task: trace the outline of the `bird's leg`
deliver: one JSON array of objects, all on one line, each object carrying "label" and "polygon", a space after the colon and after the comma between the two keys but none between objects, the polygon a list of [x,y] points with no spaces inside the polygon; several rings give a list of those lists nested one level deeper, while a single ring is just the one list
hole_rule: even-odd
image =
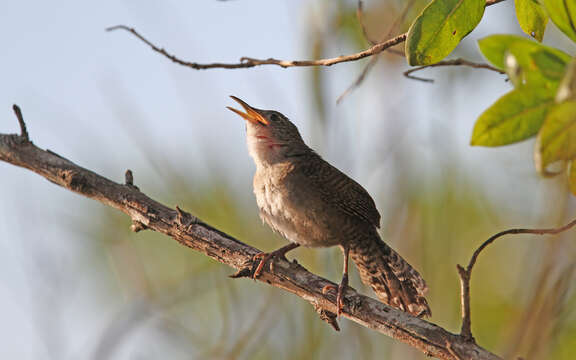
[{"label": "bird's leg", "polygon": [[[343,296],[345,288],[348,286],[348,272],[349,246],[342,246],[343,254],[344,255],[343,272],[342,280],[337,288],[337,296],[336,299],[337,313],[338,317],[341,314],[343,306]],[[336,287],[332,285],[326,285],[322,290],[323,294],[330,290],[335,290]]]},{"label": "bird's leg", "polygon": [[252,276],[253,279],[257,279],[260,275],[265,264],[269,260],[278,257],[285,258],[285,254],[290,251],[300,246],[299,244],[295,243],[289,243],[289,244],[272,252],[268,253],[260,253],[254,256],[254,259],[260,259],[260,262],[257,267]]},{"label": "bird's leg", "polygon": [[344,260],[343,269],[343,274],[341,282],[338,287],[336,304],[337,306],[337,315],[340,316],[342,309],[342,302],[343,294],[345,289],[348,285],[348,266],[349,250],[349,246],[344,246],[343,249]]}]

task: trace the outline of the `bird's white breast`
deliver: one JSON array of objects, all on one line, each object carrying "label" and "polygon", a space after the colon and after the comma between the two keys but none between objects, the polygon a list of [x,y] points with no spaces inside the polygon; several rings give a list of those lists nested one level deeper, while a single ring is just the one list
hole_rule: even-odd
[{"label": "bird's white breast", "polygon": [[304,245],[307,243],[305,236],[298,231],[300,229],[296,226],[298,214],[297,209],[293,209],[292,202],[287,198],[290,196],[289,189],[285,188],[282,180],[274,176],[270,176],[271,167],[265,168],[258,168],[255,178],[254,185],[254,191],[262,220],[270,226],[273,230],[277,232],[289,241]]},{"label": "bird's white breast", "polygon": [[258,166],[254,181],[254,191],[259,209],[261,219],[277,232],[289,241],[305,246],[314,247],[331,246],[337,244],[337,238],[325,239],[327,232],[317,217],[317,213],[309,205],[298,193],[294,193],[295,189],[291,184],[289,166],[283,171],[278,171],[278,164],[275,168]]}]

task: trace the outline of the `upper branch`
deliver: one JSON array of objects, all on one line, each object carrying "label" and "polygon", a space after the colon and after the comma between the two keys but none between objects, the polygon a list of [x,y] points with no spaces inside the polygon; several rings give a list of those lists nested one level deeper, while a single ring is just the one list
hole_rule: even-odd
[{"label": "upper branch", "polygon": [[[0,134],[0,160],[31,170],[60,186],[84,196],[91,198],[126,213],[132,220],[133,224],[138,224],[138,230],[146,228],[168,235],[182,244],[206,255],[241,272],[252,266],[252,259],[259,251],[222,232],[178,208],[172,209],[150,198],[141,192],[133,184],[132,172],[126,173],[126,184],[117,183],[79,166],[52,152],[40,149],[20,135],[10,134]],[[451,333],[436,325],[385,305],[371,298],[361,295],[351,289],[347,293],[342,315],[364,326],[404,342],[431,356],[443,359],[500,359],[497,356],[455,334]],[[319,313],[336,312],[335,295],[323,294],[322,290],[326,285],[333,284],[327,280],[309,272],[300,265],[277,258],[273,273],[265,268],[258,280],[293,293],[312,304]]]},{"label": "upper branch", "polygon": [[406,40],[407,33],[402,34],[383,42],[377,44],[363,51],[357,53],[331,58],[312,60],[283,60],[271,58],[265,59],[258,59],[247,57],[242,57],[239,63],[210,63],[204,64],[193,62],[185,61],[169,53],[164,49],[157,46],[148,40],[134,29],[124,25],[117,25],[106,29],[107,31],[122,30],[128,31],[145,43],[151,48],[176,63],[199,70],[218,68],[234,69],[243,68],[249,68],[261,65],[276,65],[284,68],[291,67],[316,66],[330,66],[338,63],[354,61],[379,53]]},{"label": "upper branch", "polygon": [[[284,60],[272,58],[264,59],[259,59],[248,57],[242,57],[238,63],[201,63],[186,61],[181,59],[174,55],[169,53],[164,49],[156,45],[143,36],[133,28],[123,25],[118,25],[107,28],[106,31],[124,30],[130,32],[156,52],[166,57],[175,63],[198,70],[218,68],[232,69],[247,68],[263,65],[276,65],[284,68],[291,67],[328,66],[340,63],[354,61],[378,54],[391,47],[406,41],[407,33],[400,34],[394,37],[378,43],[363,51],[347,55],[338,56],[338,57],[313,60]],[[486,6],[490,6],[505,0],[486,0]]]}]

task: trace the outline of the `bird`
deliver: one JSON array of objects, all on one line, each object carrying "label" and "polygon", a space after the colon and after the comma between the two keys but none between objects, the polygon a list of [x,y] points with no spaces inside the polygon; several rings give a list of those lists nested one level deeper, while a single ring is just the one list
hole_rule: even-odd
[{"label": "bird", "polygon": [[270,253],[260,253],[256,256],[260,261],[252,275],[255,279],[260,276],[265,263],[278,257],[285,258],[286,253],[300,246],[313,248],[339,246],[343,254],[343,273],[339,286],[323,289],[324,294],[330,290],[336,291],[336,305],[338,317],[343,310],[343,296],[348,283],[348,262],[350,257],[357,267],[362,282],[371,287],[379,299],[386,304],[418,317],[431,316],[431,311],[425,296],[428,289],[424,279],[411,265],[381,239],[378,232],[381,217],[372,198],[362,186],[326,161],[305,143],[297,127],[284,115],[278,111],[257,109],[234,95],[230,97],[244,108],[244,112],[230,106],[226,107],[245,120],[248,151],[256,166],[253,182],[253,188],[261,219],[290,243]]}]

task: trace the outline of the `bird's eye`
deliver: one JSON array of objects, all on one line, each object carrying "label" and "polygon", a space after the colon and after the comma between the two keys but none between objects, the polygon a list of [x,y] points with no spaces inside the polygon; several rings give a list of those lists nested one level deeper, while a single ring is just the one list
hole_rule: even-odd
[{"label": "bird's eye", "polygon": [[270,120],[274,122],[278,120],[279,120],[279,117],[276,113],[272,113],[270,116]]}]

